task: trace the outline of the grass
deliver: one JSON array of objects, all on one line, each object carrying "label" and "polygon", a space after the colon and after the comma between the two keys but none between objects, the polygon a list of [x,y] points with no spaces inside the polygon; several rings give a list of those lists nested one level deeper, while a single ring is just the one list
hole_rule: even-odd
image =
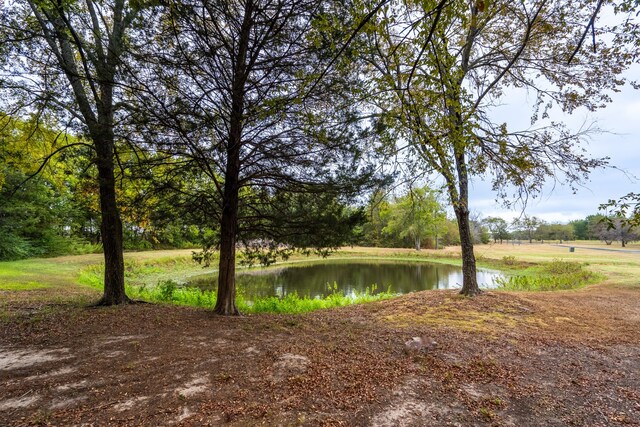
[{"label": "grass", "polygon": [[583,268],[583,264],[573,261],[567,261],[557,259],[528,268],[528,274],[521,274],[508,276],[504,278],[499,278],[496,280],[501,290],[518,291],[547,291],[576,289],[601,281],[606,277],[601,274],[595,273]]},{"label": "grass", "polygon": [[[297,314],[322,309],[332,308],[361,303],[377,301],[391,298],[396,295],[387,291],[377,292],[375,284],[365,292],[346,296],[341,294],[337,289],[337,284],[333,283],[333,292],[324,298],[317,298],[301,297],[294,293],[281,298],[275,297],[265,297],[257,298],[252,301],[246,301],[242,293],[237,293],[236,304],[239,310],[244,313],[280,313]],[[178,305],[211,308],[215,306],[217,295],[216,291],[200,290],[199,288],[182,286],[175,282],[169,280],[160,283],[156,286],[127,286],[127,294],[132,298],[152,302],[168,303]]]},{"label": "grass", "polygon": [[52,286],[45,283],[35,282],[16,282],[0,283],[0,290],[9,291],[28,291],[48,288]]}]

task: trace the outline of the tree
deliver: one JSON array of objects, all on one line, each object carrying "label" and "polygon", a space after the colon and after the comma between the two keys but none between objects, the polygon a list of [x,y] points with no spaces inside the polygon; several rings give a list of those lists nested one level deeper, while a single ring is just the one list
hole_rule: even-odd
[{"label": "tree", "polygon": [[[470,226],[473,242],[475,244],[486,244],[490,242],[490,234],[488,229],[482,222],[481,217],[479,213],[472,213],[470,216]],[[458,234],[458,245],[459,243],[459,232]],[[457,228],[457,221],[456,226]]]},{"label": "tree", "polygon": [[574,235],[577,240],[589,240],[590,237],[589,232],[589,222],[585,219],[580,220],[574,220],[570,222],[570,223],[573,228]]},{"label": "tree", "polygon": [[553,223],[541,223],[538,227],[535,234],[537,238],[543,242],[546,240],[559,240],[561,244],[563,240],[573,240],[573,226],[569,224]]},{"label": "tree", "polygon": [[613,222],[613,226],[614,234],[616,240],[620,241],[622,247],[626,247],[627,243],[638,240],[639,236],[632,226],[628,224],[628,218],[614,218],[612,222]]},{"label": "tree", "polygon": [[[600,48],[597,53],[584,50],[574,53],[575,41],[584,30],[584,23],[590,21],[596,1],[581,1],[578,5],[565,1],[542,0],[531,2],[489,1],[391,1],[367,29],[366,72],[372,74],[371,94],[375,94],[372,106],[377,112],[376,128],[389,141],[405,143],[424,170],[438,173],[444,180],[459,225],[463,263],[463,295],[479,294],[469,217],[469,181],[474,174],[492,176],[494,189],[504,201],[515,187],[514,198],[524,200],[537,193],[548,178],[571,184],[585,179],[591,169],[605,165],[605,159],[590,159],[579,149],[586,131],[570,132],[562,124],[548,120],[550,109],[556,105],[569,114],[580,106],[591,110],[602,107],[609,99],[606,91],[615,89],[625,82],[617,75],[631,64],[632,57],[618,35],[606,40],[607,28],[595,33]],[[507,90],[520,88],[533,92],[537,100],[532,120],[534,126],[523,131],[513,131],[507,123],[497,122],[491,114],[492,107],[500,102]]]},{"label": "tree", "polygon": [[493,238],[495,244],[499,239],[502,245],[504,239],[509,239],[510,235],[508,229],[508,225],[507,221],[499,217],[488,217],[483,220],[483,224],[487,226]]},{"label": "tree", "polygon": [[594,221],[591,227],[591,232],[596,235],[598,239],[604,241],[607,245],[611,245],[615,241],[620,241],[623,248],[628,242],[638,240],[638,234],[634,231],[634,227],[629,223],[629,219],[624,217],[606,217],[602,215],[592,215]]},{"label": "tree", "polygon": [[[131,4],[125,0],[76,2],[77,1],[24,0],[11,3],[3,9],[0,18],[0,32],[12,47],[3,57],[3,75],[7,77],[0,81],[0,88],[4,90],[5,98],[24,108],[34,105],[41,111],[46,110],[58,116],[61,122],[73,126],[84,135],[95,155],[101,214],[101,235],[105,262],[104,293],[98,305],[122,304],[129,301],[124,286],[123,238],[122,223],[116,199],[116,179],[114,170],[116,150],[116,134],[120,104],[123,94],[117,84],[122,81],[123,61],[127,46],[127,38],[138,12],[139,3]],[[65,147],[56,147],[55,154]]]},{"label": "tree", "polygon": [[366,207],[366,221],[363,227],[363,244],[373,246],[385,246],[383,232],[383,230],[386,225],[390,204],[387,198],[386,190],[378,189],[372,193]]},{"label": "tree", "polygon": [[63,236],[69,215],[71,199],[62,171],[63,165],[56,162],[48,165],[40,175],[28,180],[28,176],[37,170],[40,159],[49,152],[57,139],[64,137],[33,122],[17,120],[0,115],[0,260],[13,259],[64,253],[71,245]]},{"label": "tree", "polygon": [[539,218],[535,217],[530,217],[524,214],[522,217],[514,219],[512,226],[517,230],[523,233],[529,241],[529,243],[532,243],[536,229],[543,223]]},{"label": "tree", "polygon": [[[316,0],[219,2],[211,0],[171,1],[166,3],[167,15],[155,22],[157,43],[148,46],[147,56],[154,58],[153,81],[138,83],[146,89],[139,102],[156,115],[148,124],[143,134],[160,142],[155,147],[169,156],[185,159],[184,168],[197,167],[212,184],[201,191],[198,201],[205,199],[210,220],[219,223],[219,239],[211,243],[220,250],[216,314],[238,315],[235,303],[235,264],[237,242],[277,252],[281,244],[312,245],[320,248],[334,245],[345,212],[340,203],[354,197],[371,176],[371,171],[359,167],[360,140],[366,138],[359,130],[345,98],[350,77],[336,63],[332,69],[329,64],[335,56],[332,37],[322,26],[323,19],[338,16],[330,10],[340,4]],[[346,216],[354,220],[362,214],[355,211]],[[300,205],[304,200],[311,209],[305,213]],[[319,215],[323,207],[333,212],[327,215]]]},{"label": "tree", "polygon": [[438,238],[442,236],[446,229],[446,214],[438,201],[436,192],[425,186],[421,188],[410,188],[406,195],[396,199],[395,203],[390,206],[389,212],[389,220],[383,231],[389,234],[396,234],[402,238],[407,237],[411,238],[414,244],[414,249],[420,251],[422,241],[427,238],[434,238],[434,247],[438,249]]}]

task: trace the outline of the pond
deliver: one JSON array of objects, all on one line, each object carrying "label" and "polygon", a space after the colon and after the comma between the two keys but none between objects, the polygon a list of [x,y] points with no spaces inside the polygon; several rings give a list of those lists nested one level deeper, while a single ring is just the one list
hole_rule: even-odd
[{"label": "pond", "polygon": [[[238,270],[236,277],[237,287],[249,301],[256,297],[278,296],[283,297],[293,293],[312,298],[322,298],[333,292],[334,288],[345,295],[352,295],[356,293],[387,291],[400,294],[423,290],[460,288],[463,280],[461,267],[425,262],[411,262],[376,260],[324,260],[310,263],[292,263],[285,266],[262,269]],[[210,290],[217,288],[217,273],[191,277],[188,285]],[[479,270],[477,275],[480,288],[491,288],[496,286],[494,279],[502,275],[497,271]]]}]

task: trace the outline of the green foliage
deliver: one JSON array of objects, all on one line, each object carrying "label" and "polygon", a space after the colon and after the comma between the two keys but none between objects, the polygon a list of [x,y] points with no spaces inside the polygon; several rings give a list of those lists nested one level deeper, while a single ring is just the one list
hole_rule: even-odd
[{"label": "green foliage", "polygon": [[516,230],[514,234],[521,239],[525,239],[532,243],[537,229],[544,222],[536,217],[531,217],[527,215],[523,215],[522,217],[514,219],[512,223],[512,227]]},{"label": "green foliage", "polygon": [[341,246],[354,243],[356,239],[355,233],[365,220],[364,209],[349,207],[330,185],[325,190],[315,193],[292,193],[284,191],[273,194],[254,194],[255,199],[262,199],[261,218],[251,225],[241,223],[241,239],[243,246],[241,263],[246,266],[258,263],[265,266],[272,264],[278,259],[286,260],[296,252],[306,255],[313,253],[325,257]]},{"label": "green foliage", "polygon": [[542,241],[547,240],[556,240],[560,241],[567,240],[574,240],[574,228],[571,224],[549,223],[543,223],[539,225],[535,233],[535,238]]},{"label": "green foliage", "polygon": [[589,224],[588,220],[584,219],[582,220],[574,220],[569,223],[573,228],[573,233],[576,240],[590,240],[591,236],[589,232]]},{"label": "green foliage", "polygon": [[[281,298],[275,297],[267,297],[257,298],[249,302],[244,300],[242,292],[238,292],[236,303],[240,311],[244,313],[283,313],[294,314],[349,305],[383,300],[396,296],[389,291],[377,292],[377,285],[372,285],[366,292],[348,296],[342,295],[337,289],[335,282],[330,288],[334,291],[325,298],[317,298],[301,297],[294,293]],[[214,308],[217,295],[216,291],[201,290],[195,287],[184,287],[173,281],[169,280],[161,282],[156,286],[127,286],[127,293],[130,297],[151,302],[158,302],[197,307]]]},{"label": "green foliage", "polygon": [[[96,172],[91,166],[93,153],[84,146],[69,146],[81,142],[78,138],[56,131],[53,126],[48,127],[46,120],[38,119],[19,120],[0,114],[0,260],[17,259],[38,256],[95,253],[101,250],[99,204]],[[123,223],[125,248],[137,250],[168,247],[196,247],[209,229],[195,224],[200,221],[180,204],[181,200],[168,192],[156,191],[154,182],[168,170],[166,165],[154,169],[153,173],[143,173],[132,153],[123,150],[118,154],[123,166],[120,184],[117,189]],[[62,147],[66,147],[55,155],[50,155]],[[184,185],[192,184],[185,178]]]},{"label": "green foliage", "polygon": [[510,239],[511,235],[508,230],[508,223],[503,219],[499,217],[489,217],[483,220],[483,224],[487,226],[495,242],[497,242],[499,239],[501,243],[505,240]]},{"label": "green foliage", "polygon": [[391,234],[396,234],[402,238],[408,237],[413,241],[415,249],[419,250],[421,247],[421,241],[427,238],[431,238],[436,240],[435,245],[437,248],[437,240],[446,230],[446,214],[438,200],[438,193],[425,186],[421,188],[410,188],[408,192],[405,196],[399,197],[391,207],[387,224],[383,230],[384,233]]},{"label": "green foliage", "polygon": [[371,246],[402,247],[413,247],[417,249],[423,246],[435,248],[445,244],[459,244],[459,238],[456,223],[447,219],[444,207],[438,198],[440,193],[425,186],[420,188],[410,188],[406,194],[399,197],[392,201],[387,200],[387,196],[381,191],[374,193],[371,197],[368,205],[365,210],[367,221],[363,227],[361,243]]},{"label": "green foliage", "polygon": [[543,291],[566,290],[579,288],[589,284],[595,283],[603,278],[598,274],[594,273],[583,268],[582,264],[576,262],[556,260],[543,264],[539,267],[530,275],[517,275],[495,280],[500,289],[514,291]]},{"label": "green foliage", "polygon": [[635,193],[631,192],[617,200],[611,199],[606,203],[600,205],[599,210],[609,212],[611,216],[623,219],[622,224],[633,228],[640,226],[640,193]]},{"label": "green foliage", "polygon": [[1,167],[5,180],[4,185],[0,190],[0,259],[6,260],[47,255],[54,255],[71,252],[74,242],[64,238],[64,231],[63,212],[65,208],[65,200],[53,187],[51,182],[46,180],[42,177],[35,177],[25,182],[26,174],[5,164]]}]

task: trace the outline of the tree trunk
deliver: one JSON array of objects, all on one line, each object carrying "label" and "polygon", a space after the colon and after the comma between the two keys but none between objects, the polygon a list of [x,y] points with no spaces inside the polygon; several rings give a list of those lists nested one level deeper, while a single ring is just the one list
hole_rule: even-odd
[{"label": "tree trunk", "polygon": [[249,0],[245,5],[243,22],[240,30],[237,57],[232,88],[231,111],[229,123],[229,137],[227,149],[227,160],[225,174],[223,201],[221,220],[221,232],[219,270],[217,299],[214,312],[220,315],[239,315],[235,300],[236,293],[235,284],[235,261],[238,224],[239,189],[240,155],[242,143],[242,132],[244,109],[244,96],[246,77],[246,61],[252,23],[253,3]]},{"label": "tree trunk", "polygon": [[239,313],[235,301],[236,292],[235,287],[235,267],[237,208],[237,194],[236,194],[234,207],[233,197],[229,198],[225,197],[225,205],[223,209],[221,223],[221,236],[217,300],[214,309],[214,313],[222,315],[238,315]]},{"label": "tree trunk", "polygon": [[418,236],[416,236],[414,242],[416,251],[420,251],[421,249],[421,244],[420,237]]},{"label": "tree trunk", "polygon": [[216,304],[214,308],[214,313],[222,315],[239,315],[235,302],[236,291],[235,286],[235,264],[238,217],[239,193],[240,147],[241,124],[239,120],[231,122],[229,147],[227,151],[227,164],[225,172],[225,177],[221,223],[220,257],[219,264],[218,289]]},{"label": "tree trunk", "polygon": [[469,216],[469,210],[463,207],[459,207],[454,209],[457,219],[460,237],[463,268],[463,286],[460,293],[467,296],[473,296],[482,293],[478,285],[476,273],[476,262],[473,247],[473,242],[470,229]]},{"label": "tree trunk", "polygon": [[108,306],[126,303],[130,301],[125,292],[124,279],[123,238],[122,224],[116,201],[115,180],[113,158],[114,137],[108,136],[101,140],[95,140],[95,145],[97,156],[97,160],[101,217],[101,233],[105,263],[104,288],[103,298],[96,304]]}]

